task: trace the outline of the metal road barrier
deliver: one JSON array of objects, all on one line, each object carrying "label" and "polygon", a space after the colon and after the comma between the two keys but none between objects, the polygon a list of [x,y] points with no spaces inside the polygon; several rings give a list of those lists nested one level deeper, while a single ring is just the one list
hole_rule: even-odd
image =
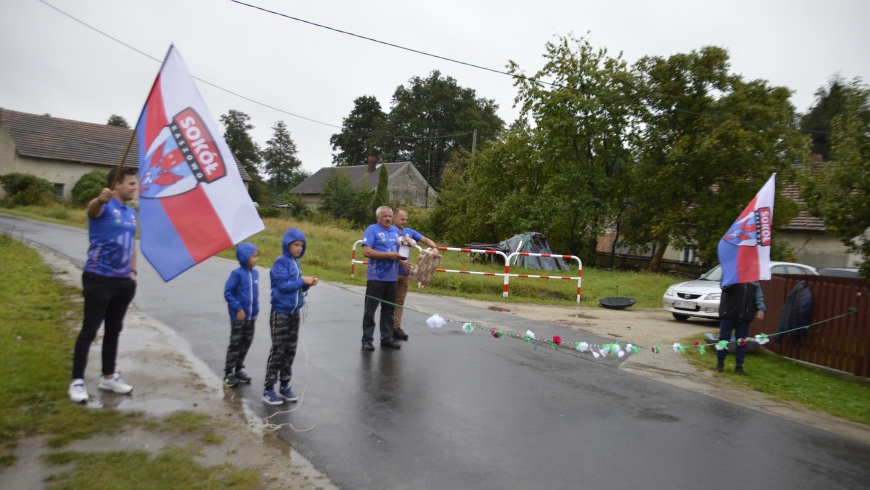
[{"label": "metal road barrier", "polygon": [[[581,299],[582,265],[582,263],[578,256],[569,255],[532,253],[523,252],[515,252],[509,255],[506,264],[510,264],[510,260],[518,256],[531,256],[549,258],[559,258],[567,260],[572,259],[577,261],[578,267],[577,277],[565,276],[536,275],[520,274],[509,274],[509,265],[506,265],[506,272],[509,276],[525,278],[555,279],[558,280],[572,280],[576,279],[578,281],[577,290],[577,303],[580,303]],[[508,296],[508,276],[505,279],[505,286],[504,297]]]}]

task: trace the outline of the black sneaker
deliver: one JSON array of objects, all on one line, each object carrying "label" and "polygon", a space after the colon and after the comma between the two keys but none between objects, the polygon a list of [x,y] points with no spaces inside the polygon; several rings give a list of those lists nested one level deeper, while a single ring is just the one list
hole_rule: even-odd
[{"label": "black sneaker", "polygon": [[393,335],[393,339],[398,340],[402,340],[407,341],[409,337],[401,328],[396,328]]},{"label": "black sneaker", "polygon": [[747,375],[746,374],[743,369],[742,366],[737,366],[735,369],[735,374],[743,376]]},{"label": "black sneaker", "polygon": [[238,385],[238,381],[234,373],[230,373],[225,375],[224,380],[224,384],[230,387],[234,387]]},{"label": "black sneaker", "polygon": [[250,383],[252,379],[251,377],[246,374],[243,370],[236,370],[234,374],[236,379],[240,382],[245,383]]},{"label": "black sneaker", "polygon": [[381,346],[387,348],[399,349],[402,347],[399,343],[392,339],[381,340]]},{"label": "black sneaker", "polygon": [[370,351],[374,351],[375,349],[372,342],[371,341],[367,341],[362,343],[362,349]]},{"label": "black sneaker", "polygon": [[716,371],[721,373],[722,372],[724,371],[724,362],[718,362],[716,366]]}]

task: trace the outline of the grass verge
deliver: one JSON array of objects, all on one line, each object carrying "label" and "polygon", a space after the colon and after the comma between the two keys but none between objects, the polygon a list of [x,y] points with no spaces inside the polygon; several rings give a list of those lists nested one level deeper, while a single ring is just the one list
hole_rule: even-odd
[{"label": "grass verge", "polygon": [[85,488],[93,490],[123,488],[128,490],[149,489],[195,488],[200,490],[223,489],[253,489],[260,479],[259,471],[251,468],[240,468],[227,464],[205,467],[195,461],[194,457],[201,453],[198,447],[188,445],[183,447],[167,447],[155,456],[146,451],[80,452],[67,451],[50,454],[45,459],[47,464],[56,465],[75,463],[72,469],[49,478],[51,488],[60,490]]},{"label": "grass verge", "polygon": [[[260,251],[260,266],[270,267],[281,252],[281,239],[288,226],[302,229],[307,238],[307,250],[302,262],[304,272],[309,275],[316,275],[325,280],[365,286],[366,265],[356,265],[355,278],[350,278],[350,260],[352,244],[362,237],[362,230],[355,230],[334,222],[320,224],[277,218],[265,218],[266,229],[247,240],[257,246]],[[576,305],[576,280],[549,280],[512,277],[510,281],[510,297],[506,300],[502,298],[503,278],[499,277],[444,273],[438,273],[424,289],[411,286],[411,291],[490,301],[518,302],[570,306]],[[665,274],[625,271],[609,271],[587,268],[583,272],[581,306],[598,307],[601,298],[619,295],[635,298],[637,308],[651,307],[660,309],[662,295],[669,286],[682,280]],[[83,228],[87,228],[87,219],[84,209],[74,209],[59,204],[45,208],[31,206],[0,209],[4,213]],[[505,267],[492,264],[471,263],[466,253],[446,252],[440,268],[502,273]],[[511,273],[538,274],[543,272],[512,266]],[[235,248],[222,251],[219,256],[235,261]],[[571,271],[553,272],[552,275],[576,276],[576,264],[568,264],[575,268]],[[357,258],[362,260],[362,248],[357,247]]]},{"label": "grass verge", "polygon": [[15,460],[8,454],[20,436],[48,434],[48,446],[59,447],[74,439],[86,438],[98,433],[112,434],[122,427],[141,418],[139,413],[123,413],[113,410],[97,411],[71,404],[67,397],[74,337],[73,327],[81,322],[81,305],[72,300],[81,293],[75,288],[66,286],[54,280],[51,270],[42,263],[38,254],[23,244],[0,232],[0,314],[0,352],[0,372],[4,373],[4,381],[0,385],[0,443],[4,449],[0,461],[7,466]]},{"label": "grass verge", "polygon": [[[763,348],[746,355],[744,366],[747,376],[741,376],[734,374],[735,361],[732,355],[727,356],[724,373],[715,373],[717,359],[713,348],[709,348],[704,355],[699,355],[697,349],[689,348],[686,353],[689,362],[700,369],[713,372],[719,377],[724,377],[737,384],[772,396],[777,399],[798,403],[813,410],[822,411],[856,422],[870,425],[870,383],[842,374],[788,360]],[[693,337],[682,340],[684,345],[690,345],[700,337]]]}]

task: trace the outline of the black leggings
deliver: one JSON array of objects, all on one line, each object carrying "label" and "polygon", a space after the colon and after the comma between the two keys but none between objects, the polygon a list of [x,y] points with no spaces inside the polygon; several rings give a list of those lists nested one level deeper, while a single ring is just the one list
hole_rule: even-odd
[{"label": "black leggings", "polygon": [[135,295],[136,282],[128,278],[110,278],[90,273],[83,273],[82,277],[84,302],[84,320],[75,346],[72,375],[72,379],[83,379],[88,359],[89,350],[101,324],[105,321],[105,327],[102,348],[102,370],[104,376],[114,374],[118,345],[118,339],[123,327],[123,321],[128,307]]}]

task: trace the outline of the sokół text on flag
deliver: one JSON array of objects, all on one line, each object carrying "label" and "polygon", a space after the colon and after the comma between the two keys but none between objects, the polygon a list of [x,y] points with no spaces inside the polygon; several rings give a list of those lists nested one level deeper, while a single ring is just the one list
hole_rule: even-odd
[{"label": "sok\u00f3\u0142 text on flag", "polygon": [[725,234],[718,245],[718,254],[722,270],[721,287],[736,283],[744,283],[770,279],[770,252],[774,206],[775,186],[775,174],[773,174]]},{"label": "sok\u00f3\u0142 text on flag", "polygon": [[220,133],[178,50],[171,46],[143,109],[136,127],[139,144],[140,235],[142,252],[164,280],[168,281],[202,261],[264,229],[263,223],[247,192],[232,154]]}]

